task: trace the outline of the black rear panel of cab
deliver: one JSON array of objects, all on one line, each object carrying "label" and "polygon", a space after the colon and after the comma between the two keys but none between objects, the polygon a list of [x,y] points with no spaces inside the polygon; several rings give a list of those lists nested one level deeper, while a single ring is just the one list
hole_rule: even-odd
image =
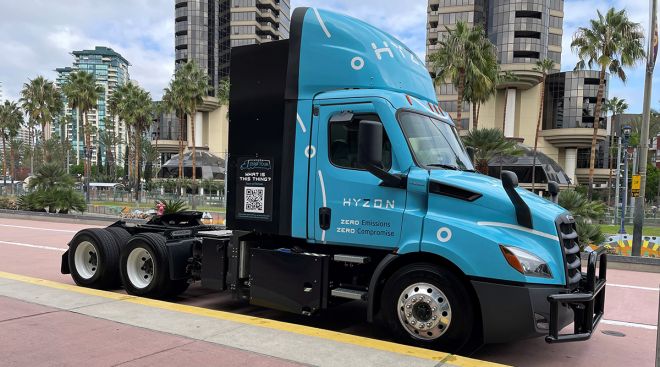
[{"label": "black rear panel of cab", "polygon": [[231,61],[230,120],[229,129],[229,162],[227,227],[233,229],[278,234],[290,234],[292,169],[288,167],[292,162],[289,143],[293,138],[294,131],[287,126],[291,124],[285,113],[285,93],[287,81],[287,64],[289,48],[289,41],[285,40],[264,44],[232,48]]}]

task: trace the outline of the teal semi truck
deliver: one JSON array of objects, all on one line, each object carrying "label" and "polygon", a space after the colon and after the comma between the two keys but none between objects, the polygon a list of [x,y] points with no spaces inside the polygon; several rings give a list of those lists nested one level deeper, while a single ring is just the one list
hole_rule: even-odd
[{"label": "teal semi truck", "polygon": [[[471,341],[497,343],[544,335],[548,342],[587,340],[603,315],[607,260],[602,250],[589,254],[584,273],[573,217],[557,204],[517,187],[517,176],[505,171],[500,180],[477,173],[449,115],[438,106],[432,81],[422,60],[394,37],[357,19],[317,9],[299,8],[293,12],[290,40],[232,48],[231,71],[227,221],[226,229],[200,224],[201,213],[187,212],[156,217],[145,224],[132,226],[121,221],[103,229],[84,229],[75,235],[62,259],[62,273],[70,273],[78,285],[99,288],[124,287],[129,294],[150,297],[169,297],[184,291],[193,281],[216,291],[226,291],[252,304],[310,316],[347,301],[365,302],[368,322],[377,322],[397,340],[432,348],[455,350]],[[570,323],[575,324],[571,333],[559,334]]]}]

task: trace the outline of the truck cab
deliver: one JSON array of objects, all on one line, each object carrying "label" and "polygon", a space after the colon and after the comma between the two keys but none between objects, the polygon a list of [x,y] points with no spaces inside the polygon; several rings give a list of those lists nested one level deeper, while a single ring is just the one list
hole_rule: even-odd
[{"label": "truck cab", "polygon": [[[117,283],[112,268],[119,265],[121,282],[130,294],[154,297],[170,296],[184,290],[190,282],[201,281],[203,287],[232,292],[235,297],[257,305],[310,316],[346,301],[365,302],[368,320],[380,323],[396,340],[453,352],[473,342],[497,343],[545,335],[548,342],[588,340],[603,314],[606,259],[602,250],[589,254],[584,273],[573,217],[559,205],[518,187],[516,175],[505,171],[500,180],[477,173],[449,115],[438,107],[434,86],[422,59],[394,37],[360,20],[323,10],[299,7],[293,13],[289,40],[232,48],[229,141],[227,176],[227,229],[232,232],[219,234],[198,221],[201,212],[155,218],[146,225],[131,227],[119,222],[103,230],[86,230],[75,236],[62,260],[62,272],[70,272],[78,284],[98,287]],[[574,333],[558,332],[573,321]]]}]

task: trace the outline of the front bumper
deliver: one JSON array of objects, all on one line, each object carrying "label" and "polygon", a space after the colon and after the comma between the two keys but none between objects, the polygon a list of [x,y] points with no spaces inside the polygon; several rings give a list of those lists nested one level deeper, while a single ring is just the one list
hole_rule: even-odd
[{"label": "front bumper", "polygon": [[[587,273],[582,273],[582,278],[578,290],[572,293],[548,295],[550,305],[549,334],[545,339],[548,343],[554,343],[586,340],[590,338],[604,314],[605,289],[606,281],[607,261],[606,250],[602,247],[590,253],[587,266]],[[558,334],[562,328],[560,320],[560,309],[564,305],[568,305],[574,311],[574,332],[570,334]],[[598,265],[598,276],[596,276],[596,269]]]},{"label": "front bumper", "polygon": [[[587,272],[582,274],[582,281],[577,289],[570,291],[565,287],[532,284],[528,285],[504,284],[482,279],[471,281],[481,306],[483,339],[485,343],[504,343],[532,337],[546,336],[546,341],[550,343],[585,340],[589,338],[602,316],[604,308],[606,269],[606,259],[603,248],[590,254]],[[559,331],[573,322],[576,328],[573,334],[559,335]],[[598,261],[600,263],[598,278],[595,272]]]}]

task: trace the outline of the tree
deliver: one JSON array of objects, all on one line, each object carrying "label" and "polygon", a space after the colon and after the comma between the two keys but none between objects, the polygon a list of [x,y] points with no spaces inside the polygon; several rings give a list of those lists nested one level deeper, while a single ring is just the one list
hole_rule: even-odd
[{"label": "tree", "polygon": [[598,244],[604,241],[604,236],[598,224],[593,222],[599,220],[604,216],[606,208],[605,204],[599,201],[591,201],[581,193],[575,190],[563,190],[559,195],[558,200],[558,204],[570,212],[575,217],[576,225],[576,231],[578,235],[578,239],[581,249],[590,244]]},{"label": "tree", "polygon": [[625,82],[627,78],[624,68],[632,66],[644,58],[645,54],[642,43],[644,37],[641,25],[630,20],[625,10],[618,11],[611,7],[605,15],[597,11],[598,19],[591,19],[589,27],[579,27],[575,34],[570,47],[578,54],[579,61],[574,69],[579,70],[596,66],[599,68],[599,86],[596,101],[590,159],[588,193],[587,198],[591,199],[593,195],[594,174],[597,136],[601,117],[606,73],[609,69],[610,74],[617,77]]},{"label": "tree", "polygon": [[150,93],[134,83],[129,83],[120,87],[113,95],[117,100],[112,102],[116,104],[115,111],[118,115],[127,125],[131,127],[132,135],[130,138],[132,141],[134,156],[133,175],[135,191],[135,199],[139,201],[140,183],[141,147],[144,133],[149,126],[151,122],[153,111],[153,105]]},{"label": "tree", "polygon": [[484,78],[480,76],[475,78],[475,75],[469,74],[467,76],[465,94],[466,100],[472,104],[472,109],[473,129],[477,131],[478,127],[479,116],[481,104],[485,103],[496,91],[496,86],[500,78],[500,68],[498,63],[494,45],[488,39],[484,38],[482,40],[483,44],[480,49],[482,58],[479,69],[483,74]]},{"label": "tree", "polygon": [[[78,71],[70,74],[67,81],[63,87],[63,91],[67,98],[70,107],[77,109],[77,115],[82,115],[83,121],[83,133],[85,148],[85,163],[84,167],[85,173],[85,197],[87,202],[89,202],[89,178],[91,174],[91,150],[92,146],[91,137],[91,125],[88,123],[87,114],[90,110],[97,108],[98,100],[105,91],[101,86],[97,85],[93,74],[83,71]],[[75,140],[79,141],[79,132]],[[76,149],[79,155],[78,146]]]},{"label": "tree", "polygon": [[489,42],[482,27],[478,26],[472,28],[466,23],[461,21],[457,23],[454,29],[446,28],[448,34],[446,38],[439,42],[440,49],[429,56],[431,64],[436,73],[435,83],[442,83],[449,80],[457,87],[457,126],[461,126],[463,102],[465,96],[466,82],[481,83],[488,90],[490,82],[488,74],[481,69],[486,63],[484,56],[489,54],[482,48]]},{"label": "tree", "polygon": [[[178,137],[179,141],[178,164],[179,162],[178,173],[179,182],[184,177],[183,170],[184,133],[185,129],[184,118],[186,108],[181,79],[177,79],[175,74],[175,78],[170,81],[170,85],[164,89],[163,102],[163,106],[165,110],[174,112],[179,122],[179,133]],[[177,196],[180,191],[180,185],[177,191]]]},{"label": "tree", "polygon": [[463,142],[466,146],[474,149],[474,158],[477,170],[484,174],[488,174],[488,165],[489,161],[497,156],[517,156],[522,154],[523,150],[517,147],[515,142],[505,138],[503,132],[498,129],[487,129],[482,129],[472,130],[463,138]]},{"label": "tree", "polygon": [[[208,75],[192,61],[189,61],[177,70],[175,77],[181,84],[179,93],[183,93],[183,100],[185,108],[185,112],[188,117],[188,122],[191,128],[192,162],[192,175],[193,195],[196,191],[196,150],[195,125],[194,118],[197,111],[197,107],[203,103],[203,98],[208,95],[209,88],[208,81]],[[193,197],[192,207],[195,209],[196,203]],[[178,159],[182,160],[183,156]]]},{"label": "tree", "polygon": [[11,191],[14,195],[14,182],[17,178],[17,165],[20,165],[21,160],[22,156],[21,153],[23,149],[24,144],[22,140],[12,137],[10,144],[10,163],[9,161],[10,166],[9,168],[12,181]]},{"label": "tree", "polygon": [[39,168],[30,182],[29,186],[32,192],[24,197],[24,201],[30,202],[31,209],[42,211],[47,208],[49,212],[54,213],[58,211],[61,213],[68,213],[69,210],[74,209],[81,212],[86,209],[84,199],[73,189],[74,181],[64,168],[57,164],[53,163],[46,163]]},{"label": "tree", "polygon": [[54,118],[63,114],[64,110],[64,106],[63,97],[52,81],[47,80],[42,76],[38,76],[23,85],[21,102],[23,109],[30,119],[41,127],[41,141],[46,141],[46,132],[48,123],[52,122]]},{"label": "tree", "polygon": [[535,132],[535,136],[533,154],[532,177],[532,191],[535,191],[535,183],[536,161],[538,145],[539,134],[540,134],[543,111],[544,103],[544,98],[545,84],[548,72],[554,69],[555,64],[553,60],[547,58],[542,60],[537,61],[534,70],[538,71],[542,73],[542,77],[540,85],[540,104],[536,128]]},{"label": "tree", "polygon": [[[6,187],[7,171],[7,162],[9,162],[7,154],[7,143],[11,141],[18,132],[23,124],[23,115],[17,103],[6,100],[0,107],[0,132],[3,149],[3,163],[2,170],[4,187]],[[13,173],[12,175],[12,181],[13,179]]]}]

